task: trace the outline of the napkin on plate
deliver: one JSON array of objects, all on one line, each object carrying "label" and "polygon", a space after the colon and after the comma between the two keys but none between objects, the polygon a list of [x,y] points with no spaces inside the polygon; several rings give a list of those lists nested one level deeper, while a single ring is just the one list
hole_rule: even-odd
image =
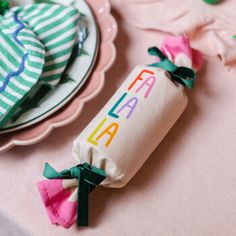
[{"label": "napkin on plate", "polygon": [[[38,4],[30,4],[19,6],[9,9],[6,7],[2,13],[0,27],[2,28],[1,33],[2,39],[0,43],[1,52],[0,79],[0,129],[9,120],[13,117],[18,118],[25,110],[33,107],[44,95],[41,91],[47,91],[57,85],[61,80],[63,74],[70,63],[75,59],[76,55],[75,51],[78,51],[78,40],[79,24],[78,26],[79,12],[74,6],[67,6],[56,4],[50,4],[40,3]],[[48,90],[42,89],[42,86],[47,86]]]}]

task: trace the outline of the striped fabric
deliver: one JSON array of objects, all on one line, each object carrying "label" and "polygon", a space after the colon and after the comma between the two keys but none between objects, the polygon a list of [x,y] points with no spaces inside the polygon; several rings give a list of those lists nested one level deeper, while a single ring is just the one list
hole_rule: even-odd
[{"label": "striped fabric", "polygon": [[39,39],[44,46],[46,54],[45,59],[45,65],[40,80],[41,83],[46,84],[53,86],[57,84],[60,80],[61,76],[65,69],[68,61],[72,53],[75,44],[77,39],[78,23],[79,14],[77,9],[72,6],[64,6],[56,4],[32,4],[13,8],[10,10],[15,12],[23,21],[27,23],[38,36]]},{"label": "striped fabric", "polygon": [[45,50],[43,45],[37,38],[36,34],[32,31],[28,25],[23,22],[21,18],[12,12],[8,12],[4,17],[0,16],[0,59],[1,63],[0,66],[0,128],[5,123],[27,95],[33,86],[38,82],[42,72],[45,60]]}]

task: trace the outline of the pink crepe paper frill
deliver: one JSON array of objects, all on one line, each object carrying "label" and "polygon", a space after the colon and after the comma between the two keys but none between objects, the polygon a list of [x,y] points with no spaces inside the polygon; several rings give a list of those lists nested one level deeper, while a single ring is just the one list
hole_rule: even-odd
[{"label": "pink crepe paper frill", "polygon": [[70,198],[72,193],[71,188],[64,189],[63,185],[63,181],[67,181],[65,180],[58,179],[54,179],[52,180],[44,180],[37,183],[37,187],[40,194],[50,220],[52,224],[57,224],[62,226],[66,228],[68,228],[73,224],[74,224],[76,220],[76,215],[77,203],[76,201],[72,201],[68,198]]},{"label": "pink crepe paper frill", "polygon": [[198,50],[191,48],[189,39],[187,37],[183,36],[179,36],[177,37],[167,37],[164,41],[161,49],[163,53],[167,56],[169,60],[176,64],[180,66],[184,66],[192,68],[196,71],[197,71],[201,68],[203,60],[202,54]]}]

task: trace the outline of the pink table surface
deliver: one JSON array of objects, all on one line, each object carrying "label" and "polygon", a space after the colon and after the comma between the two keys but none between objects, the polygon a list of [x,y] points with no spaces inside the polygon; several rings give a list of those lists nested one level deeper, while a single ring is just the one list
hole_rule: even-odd
[{"label": "pink table surface", "polygon": [[[123,15],[125,5],[120,4],[120,0],[113,0],[113,13],[119,23],[119,33],[116,40],[117,52],[117,59],[108,74],[105,87],[102,93],[86,105],[79,119],[65,128],[60,128],[54,131],[44,142],[28,147],[18,147],[1,155],[0,162],[0,182],[1,186],[0,203],[0,213],[2,214],[31,235],[57,236],[62,235],[105,235],[118,236],[123,235],[200,236],[236,236],[236,230],[235,222],[236,216],[236,99],[236,83],[235,72],[229,72],[220,60],[215,57],[205,57],[204,66],[199,75],[196,89],[187,92],[190,100],[187,110],[168,135],[128,186],[122,189],[112,189],[98,188],[91,196],[90,227],[77,229],[75,225],[68,230],[50,225],[36,189],[35,184],[42,176],[44,163],[48,161],[59,170],[75,164],[71,156],[72,141],[100,109],[118,87],[135,65],[148,63],[152,61],[146,53],[146,48],[153,45],[160,45],[166,34],[154,30],[150,31],[139,30],[127,23],[128,16]],[[232,8],[230,17],[236,22],[236,2],[230,1],[228,8]]]}]

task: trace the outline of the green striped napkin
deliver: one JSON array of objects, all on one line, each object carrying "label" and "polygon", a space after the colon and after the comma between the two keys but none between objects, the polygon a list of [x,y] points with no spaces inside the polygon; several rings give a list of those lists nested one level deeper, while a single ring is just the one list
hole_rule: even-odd
[{"label": "green striped napkin", "polygon": [[54,87],[59,83],[64,72],[72,55],[78,40],[77,34],[78,32],[78,24],[79,14],[77,9],[72,6],[64,6],[57,4],[49,4],[42,3],[38,4],[30,4],[12,8],[8,11],[4,11],[4,15],[0,17],[0,59],[2,63],[0,65],[0,128],[4,125],[6,121],[15,116],[16,117],[33,104],[28,100],[36,102],[33,94],[41,100],[42,86]]},{"label": "green striped napkin", "polygon": [[17,14],[27,23],[38,36],[39,40],[41,41],[45,48],[46,53],[45,60],[45,65],[40,80],[41,83],[46,84],[53,86],[59,83],[61,76],[65,69],[68,61],[72,53],[74,47],[77,41],[77,35],[79,14],[77,9],[72,6],[66,6],[55,4],[46,4],[42,3],[40,4],[31,4],[13,8],[10,10]]},{"label": "green striped napkin", "polygon": [[37,36],[28,25],[24,23],[20,17],[12,12],[7,12],[4,16],[0,16],[0,92],[0,127],[10,118],[15,110],[21,103],[32,88],[38,82],[43,70],[45,54],[45,50],[43,44],[38,40]]}]

